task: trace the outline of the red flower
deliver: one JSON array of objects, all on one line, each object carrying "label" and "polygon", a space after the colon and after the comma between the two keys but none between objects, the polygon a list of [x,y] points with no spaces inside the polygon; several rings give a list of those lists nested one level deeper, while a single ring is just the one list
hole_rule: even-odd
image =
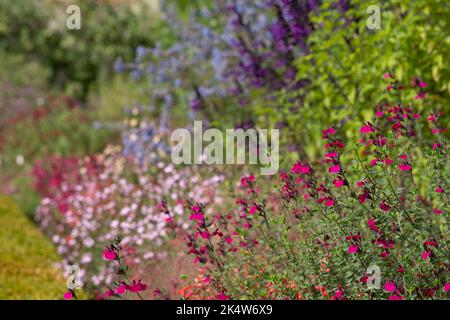
[{"label": "red flower", "polygon": [[116,294],[121,295],[125,293],[126,289],[127,288],[125,284],[123,284],[119,285],[116,289]]},{"label": "red flower", "polygon": [[361,127],[360,132],[363,133],[369,133],[373,131],[372,126],[368,125],[363,125],[365,126]]},{"label": "red flower", "polygon": [[423,260],[427,260],[431,255],[432,254],[431,251],[424,251],[421,256]]},{"label": "red flower", "polygon": [[325,206],[328,207],[333,207],[334,205],[334,201],[331,199],[327,199],[325,202]]},{"label": "red flower", "polygon": [[333,151],[335,152],[326,153],[325,156],[327,158],[336,158],[338,156],[337,152]]},{"label": "red flower", "polygon": [[383,201],[380,205],[380,209],[386,212],[390,211],[391,207]]},{"label": "red flower", "polygon": [[446,283],[444,286],[444,291],[447,292],[450,290],[450,283]]},{"label": "red flower", "polygon": [[405,163],[402,164],[397,167],[402,171],[410,171],[412,167],[409,165]]},{"label": "red flower", "polygon": [[218,301],[219,300],[229,300],[230,298],[230,296],[225,295],[224,292],[222,292],[216,297]]},{"label": "red flower", "polygon": [[396,289],[396,284],[393,282],[386,282],[384,286],[384,289],[389,292],[394,292],[397,288]]},{"label": "red flower", "polygon": [[403,297],[395,294],[393,296],[392,294],[389,298],[389,300],[403,300]]},{"label": "red flower", "polygon": [[311,168],[310,169],[309,165],[305,165],[305,166],[298,162],[297,161],[291,169],[291,172],[296,174],[300,173],[304,174],[308,174],[309,173]]},{"label": "red flower", "polygon": [[339,188],[343,186],[344,184],[344,180],[340,180],[342,179],[338,180],[334,180],[333,182],[336,188]]},{"label": "red flower", "polygon": [[73,298],[73,293],[70,291],[69,291],[65,293],[64,294],[63,296],[65,300],[69,300]]},{"label": "red flower", "polygon": [[129,285],[127,287],[128,291],[132,292],[133,293],[138,293],[147,289],[147,285],[142,283],[141,280],[138,280],[136,283],[136,280],[132,280],[134,281]]},{"label": "red flower", "polygon": [[332,297],[331,300],[340,300],[344,299],[344,293],[341,289],[337,289],[335,293]]},{"label": "red flower", "polygon": [[348,249],[348,252],[352,254],[355,254],[357,251],[358,253],[359,247],[354,245],[350,245]]},{"label": "red flower", "polygon": [[117,256],[114,250],[107,248],[103,251],[103,256],[105,260],[114,260],[118,257]]}]

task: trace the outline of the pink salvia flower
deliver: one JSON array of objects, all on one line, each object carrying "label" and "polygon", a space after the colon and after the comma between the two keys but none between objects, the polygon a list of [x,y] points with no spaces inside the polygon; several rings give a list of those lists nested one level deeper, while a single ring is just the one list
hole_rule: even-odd
[{"label": "pink salvia flower", "polygon": [[392,294],[389,298],[389,300],[393,301],[398,300],[403,300],[403,297],[395,294],[393,296]]},{"label": "pink salvia flower", "polygon": [[412,167],[409,165],[404,163],[398,166],[399,170],[404,171],[410,171]]},{"label": "pink salvia flower", "polygon": [[69,300],[73,298],[73,293],[69,291],[65,293],[64,294],[63,296],[65,300]]},{"label": "pink salvia flower", "polygon": [[344,184],[344,180],[340,180],[342,179],[338,180],[334,180],[334,184],[336,188],[341,188]]},{"label": "pink salvia flower", "polygon": [[390,211],[391,207],[383,201],[380,205],[380,209],[386,212]]},{"label": "pink salvia flower", "polygon": [[348,249],[348,252],[351,254],[355,254],[359,249],[359,247],[354,245],[350,245]]},{"label": "pink salvia flower", "polygon": [[219,300],[229,300],[230,298],[230,297],[226,295],[222,292],[217,296],[218,301]]},{"label": "pink salvia flower", "polygon": [[124,294],[126,290],[126,285],[124,284],[119,285],[116,289],[116,294],[120,295]]},{"label": "pink salvia flower", "polygon": [[116,253],[112,250],[107,248],[103,252],[103,256],[105,260],[115,260],[117,257]]},{"label": "pink salvia flower", "polygon": [[134,281],[127,287],[128,291],[129,291],[133,293],[137,293],[143,291],[144,291],[147,289],[147,285],[142,283],[141,280],[138,280],[136,283],[136,280],[132,280]]},{"label": "pink salvia flower", "polygon": [[361,126],[360,132],[363,133],[367,134],[368,133],[372,132],[372,127],[370,125],[366,125],[362,127]]},{"label": "pink salvia flower", "polygon": [[424,251],[421,255],[421,256],[423,260],[427,260],[431,255],[431,252],[429,251]]},{"label": "pink salvia flower", "polygon": [[335,152],[326,153],[325,156],[327,158],[336,158],[338,156],[337,152],[333,151]]},{"label": "pink salvia flower", "polygon": [[421,92],[423,93],[418,93],[420,94],[416,95],[414,99],[417,100],[423,99],[426,98],[426,94],[425,92]]}]

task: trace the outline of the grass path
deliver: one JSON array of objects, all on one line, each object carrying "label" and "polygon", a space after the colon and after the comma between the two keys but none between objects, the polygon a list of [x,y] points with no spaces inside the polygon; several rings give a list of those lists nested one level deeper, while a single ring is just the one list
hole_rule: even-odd
[{"label": "grass path", "polygon": [[54,249],[50,242],[40,232],[33,223],[24,216],[12,200],[4,196],[0,196],[0,299],[61,299],[65,289],[66,285],[61,272],[54,267],[54,263],[59,260]]}]

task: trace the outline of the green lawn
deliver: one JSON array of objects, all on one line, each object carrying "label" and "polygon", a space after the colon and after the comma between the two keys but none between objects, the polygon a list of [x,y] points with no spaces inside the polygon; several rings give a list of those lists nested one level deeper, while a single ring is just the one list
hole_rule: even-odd
[{"label": "green lawn", "polygon": [[55,251],[51,244],[40,232],[33,223],[24,216],[12,200],[4,196],[0,196],[0,299],[61,299],[66,287],[62,272],[56,269],[53,265],[58,259]]}]

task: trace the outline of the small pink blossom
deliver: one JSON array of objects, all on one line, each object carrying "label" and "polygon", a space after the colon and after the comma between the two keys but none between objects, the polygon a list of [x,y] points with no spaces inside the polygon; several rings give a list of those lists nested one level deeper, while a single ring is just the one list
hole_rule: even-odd
[{"label": "small pink blossom", "polygon": [[393,77],[392,76],[390,73],[386,73],[383,75],[384,79],[388,79]]},{"label": "small pink blossom", "polygon": [[369,125],[364,125],[366,126],[361,127],[360,131],[361,133],[365,133],[365,134],[369,133],[373,131],[371,126]]},{"label": "small pink blossom", "polygon": [[374,159],[370,161],[370,165],[373,166],[377,165],[378,161],[378,159],[374,158],[376,159]]},{"label": "small pink blossom", "polygon": [[291,167],[291,172],[295,173],[296,174],[300,173],[304,174],[308,174],[309,173],[311,169],[309,165],[302,165],[301,163],[297,162],[297,164],[296,162],[292,168]]},{"label": "small pink blossom", "polygon": [[217,300],[228,300],[231,298],[223,293],[225,292],[222,292],[217,296]]},{"label": "small pink blossom", "polygon": [[431,255],[431,251],[424,251],[421,255],[421,256],[423,260],[427,260]]},{"label": "small pink blossom", "polygon": [[125,293],[126,289],[127,288],[125,284],[123,284],[119,285],[116,289],[116,293],[119,295],[121,295]]},{"label": "small pink blossom", "polygon": [[444,286],[444,291],[447,292],[450,290],[450,283],[447,282]]},{"label": "small pink blossom", "polygon": [[117,257],[116,253],[112,250],[107,248],[103,252],[103,256],[105,260],[115,260]]},{"label": "small pink blossom", "polygon": [[427,83],[425,82],[420,82],[419,85],[419,87],[423,88],[427,87]]},{"label": "small pink blossom", "polygon": [[338,173],[342,170],[341,169],[339,165],[333,165],[335,166],[331,166],[329,169],[329,172],[332,173]]},{"label": "small pink blossom", "polygon": [[132,280],[134,281],[129,285],[127,287],[128,291],[132,292],[133,293],[137,293],[143,291],[144,291],[147,289],[147,285],[141,282],[141,280],[138,280],[136,283],[136,280]]},{"label": "small pink blossom", "polygon": [[423,99],[426,98],[426,94],[425,92],[421,92],[423,93],[418,93],[420,94],[416,95],[414,99],[417,100]]},{"label": "small pink blossom", "polygon": [[334,180],[334,184],[336,188],[341,188],[344,184],[344,180],[340,179],[338,180]]},{"label": "small pink blossom", "polygon": [[386,212],[390,211],[391,207],[383,201],[380,205],[380,209]]},{"label": "small pink blossom", "polygon": [[205,232],[200,232],[200,236],[204,239],[209,239],[211,235],[208,231],[203,231]]},{"label": "small pink blossom", "polygon": [[393,282],[386,282],[384,286],[384,290],[388,291],[389,292],[393,292],[397,289],[395,283]]},{"label": "small pink blossom", "polygon": [[359,247],[354,245],[350,245],[348,249],[348,252],[351,254],[355,254],[359,249]]},{"label": "small pink blossom", "polygon": [[202,222],[204,219],[204,215],[200,213],[193,213],[195,214],[191,214],[189,218],[190,221],[197,220],[198,222]]},{"label": "small pink blossom", "polygon": [[71,300],[73,297],[73,293],[69,291],[65,293],[64,294],[63,296],[65,300]]},{"label": "small pink blossom", "polygon": [[326,128],[328,129],[323,130],[323,134],[324,138],[329,135],[333,135],[336,134],[336,130],[332,127],[330,128]]},{"label": "small pink blossom", "polygon": [[399,170],[404,171],[410,171],[412,167],[409,165],[404,163],[398,166]]},{"label": "small pink blossom", "polygon": [[428,121],[431,122],[435,122],[437,119],[436,115],[432,114],[430,114],[427,118]]},{"label": "small pink blossom", "polygon": [[336,158],[338,156],[337,152],[333,151],[335,152],[326,153],[325,156],[327,158]]}]

